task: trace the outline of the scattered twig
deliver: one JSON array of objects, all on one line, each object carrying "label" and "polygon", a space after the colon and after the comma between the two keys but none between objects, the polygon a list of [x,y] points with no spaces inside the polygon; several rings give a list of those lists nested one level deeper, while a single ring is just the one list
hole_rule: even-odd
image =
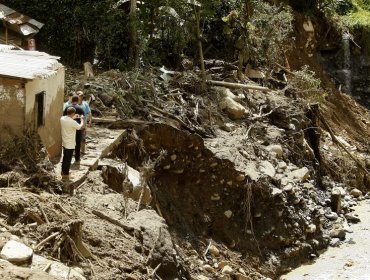
[{"label": "scattered twig", "polygon": [[56,232],[52,234],[51,235],[44,239],[40,242],[34,247],[34,251],[35,251],[46,243],[60,234],[60,232]]},{"label": "scattered twig", "polygon": [[45,272],[46,272],[51,268],[52,262],[50,262],[41,270]]},{"label": "scattered twig", "polygon": [[162,264],[163,263],[159,263],[154,269],[151,273],[150,276],[154,276],[156,273],[156,272]]},{"label": "scattered twig", "polygon": [[42,206],[41,205],[40,203],[38,206],[44,218],[46,223],[49,224],[50,223],[44,211]]},{"label": "scattered twig", "polygon": [[212,241],[210,241],[209,244],[206,249],[204,254],[203,255],[204,258],[207,262],[207,257],[206,256],[209,250],[212,243]]},{"label": "scattered twig", "polygon": [[44,221],[43,221],[39,215],[32,211],[31,210],[27,210],[25,214],[25,216],[37,223],[39,225],[43,224],[46,222]]},{"label": "scattered twig", "polygon": [[208,80],[207,83],[213,85],[218,86],[222,86],[232,88],[237,88],[254,90],[263,91],[270,91],[270,89],[269,88],[256,85],[246,84],[232,83],[228,82],[218,81]]},{"label": "scattered twig", "polygon": [[127,232],[132,233],[135,231],[135,228],[124,224],[121,222],[108,216],[101,212],[96,210],[92,210],[92,213],[97,216],[105,220],[109,221],[109,222],[118,226],[122,228],[127,231]]},{"label": "scattered twig", "polygon": [[63,212],[64,213],[70,216],[73,215],[68,211],[63,207],[63,206],[58,203],[54,203],[54,204],[56,207],[57,208]]}]

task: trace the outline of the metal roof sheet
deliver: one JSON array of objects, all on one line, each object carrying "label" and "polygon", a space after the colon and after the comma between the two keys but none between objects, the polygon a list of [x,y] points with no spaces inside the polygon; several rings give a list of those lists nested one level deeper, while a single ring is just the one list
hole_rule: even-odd
[{"label": "metal roof sheet", "polygon": [[6,22],[10,29],[21,34],[26,36],[31,34],[35,34],[42,28],[44,24],[37,21],[8,7],[4,5],[0,4],[0,20]]},{"label": "metal roof sheet", "polygon": [[56,74],[58,69],[63,67],[58,61],[59,57],[52,56],[42,52],[34,51],[6,50],[3,49],[3,51],[0,51],[0,76],[5,76],[10,77],[21,78],[25,79],[32,80],[36,78],[46,78]]}]

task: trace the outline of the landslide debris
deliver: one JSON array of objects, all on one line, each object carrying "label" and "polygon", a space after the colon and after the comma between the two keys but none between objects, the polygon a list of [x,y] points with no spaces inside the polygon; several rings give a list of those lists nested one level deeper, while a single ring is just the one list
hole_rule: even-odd
[{"label": "landslide debris", "polygon": [[[76,188],[73,196],[57,194],[59,184],[45,166],[51,166],[46,160],[41,166],[45,171],[32,173],[30,168],[39,165],[22,161],[2,161],[0,179],[1,251],[10,240],[16,239],[34,252],[21,273],[38,273],[42,270],[60,279],[68,275],[77,279],[267,279],[276,279],[279,275],[304,262],[315,258],[321,249],[346,242],[346,233],[351,231],[350,224],[358,221],[351,208],[366,196],[368,178],[364,172],[333,139],[319,119],[324,118],[347,150],[367,166],[369,161],[365,141],[359,135],[369,135],[368,124],[358,120],[359,114],[367,114],[364,109],[345,96],[332,97],[320,104],[308,104],[305,100],[281,90],[266,91],[209,87],[208,93],[200,94],[200,82],[195,71],[176,72],[168,82],[160,80],[158,70],[153,68],[145,73],[123,73],[111,70],[81,84],[82,78],[69,76],[68,90],[84,89],[87,94],[94,95],[95,101],[92,105],[95,116],[94,123],[112,128],[126,128],[124,139],[115,151],[99,163],[98,170],[91,170],[83,183]],[[237,83],[232,67],[210,68],[213,79],[222,79]],[[344,113],[354,110],[350,118],[360,124],[353,129],[339,130],[338,123],[350,124]],[[330,107],[341,106],[343,113],[331,115]],[[2,261],[5,273],[14,266]],[[251,80],[245,79],[245,83],[254,84]]]}]

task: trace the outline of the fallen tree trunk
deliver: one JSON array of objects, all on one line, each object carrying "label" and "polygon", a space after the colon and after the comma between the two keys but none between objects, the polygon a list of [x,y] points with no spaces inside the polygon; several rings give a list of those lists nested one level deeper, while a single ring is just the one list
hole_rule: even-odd
[{"label": "fallen tree trunk", "polygon": [[247,84],[232,83],[228,82],[218,81],[208,80],[207,83],[211,85],[217,86],[221,86],[231,88],[237,88],[254,90],[263,91],[270,91],[270,89],[269,88],[255,85]]},{"label": "fallen tree trunk", "polygon": [[135,230],[135,228],[124,224],[119,221],[108,216],[101,212],[96,210],[92,210],[92,213],[97,216],[105,220],[122,228],[128,232],[128,233],[133,234],[133,233]]}]

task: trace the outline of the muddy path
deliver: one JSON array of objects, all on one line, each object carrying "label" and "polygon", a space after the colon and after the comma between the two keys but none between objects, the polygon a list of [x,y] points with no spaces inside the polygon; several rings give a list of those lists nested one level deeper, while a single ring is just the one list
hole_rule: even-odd
[{"label": "muddy path", "polygon": [[281,277],[280,280],[293,280],[300,279],[309,280],[314,279],[321,280],[338,280],[342,279],[361,280],[369,279],[370,275],[370,241],[369,237],[370,225],[370,201],[366,200],[361,202],[358,206],[354,207],[361,221],[360,223],[352,225],[351,228],[354,232],[347,234],[347,242],[341,246],[329,249],[324,253],[312,264],[303,266]]}]

